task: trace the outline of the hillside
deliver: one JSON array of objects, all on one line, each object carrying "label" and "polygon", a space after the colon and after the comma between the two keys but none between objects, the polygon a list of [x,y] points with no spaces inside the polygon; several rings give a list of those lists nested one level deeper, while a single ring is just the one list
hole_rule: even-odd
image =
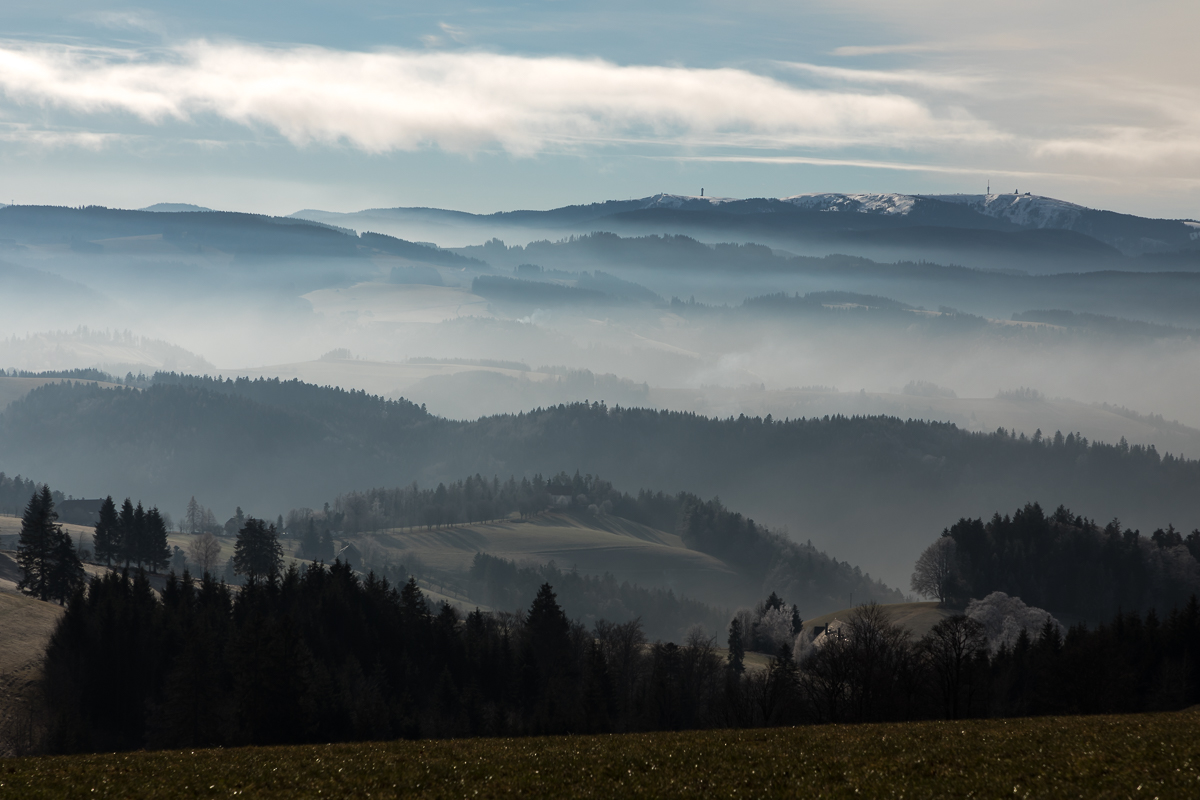
[{"label": "hillside", "polygon": [[1106,445],[1066,436],[1035,441],[997,433],[969,433],[947,424],[881,417],[829,418],[782,421],[748,418],[712,419],[684,413],[577,405],[462,423],[441,419],[409,403],[293,382],[255,381],[220,382],[164,377],[147,391],[107,390],[95,386],[52,384],[36,389],[0,415],[0,439],[9,473],[31,474],[91,497],[116,492],[149,498],[177,514],[193,495],[231,515],[234,504],[270,518],[296,506],[317,507],[335,495],[369,486],[403,486],[415,481],[427,486],[473,474],[503,477],[578,471],[604,475],[629,492],[643,486],[715,496],[839,557],[852,555],[862,568],[894,585],[906,585],[910,566],[931,535],[958,518],[1038,500],[1051,509],[1061,503],[1149,530],[1171,523],[1184,530],[1200,526],[1200,464],[1139,447]]},{"label": "hillside", "polygon": [[[919,639],[929,632],[939,621],[960,612],[944,607],[935,602],[911,602],[907,603],[884,604],[881,606],[889,622],[906,628],[911,632],[914,639]],[[845,608],[840,610],[804,620],[804,629],[811,632],[815,628],[826,626],[835,621],[847,621],[855,608]]]},{"label": "hillside", "polygon": [[63,613],[62,607],[16,594],[5,588],[15,566],[9,553],[0,553],[0,757],[10,755],[17,749],[27,747],[30,725],[28,705],[30,694],[42,677],[42,659],[54,627]]},{"label": "hillside", "polygon": [[367,542],[382,549],[398,562],[414,556],[432,569],[467,572],[477,551],[516,562],[556,563],[560,569],[598,576],[610,573],[620,582],[667,589],[696,599],[721,598],[740,594],[750,596],[760,588],[723,561],[686,547],[679,536],[616,517],[588,517],[552,512],[530,520],[506,520],[489,524],[463,525],[440,529],[396,529],[364,533],[349,538],[361,547]]}]

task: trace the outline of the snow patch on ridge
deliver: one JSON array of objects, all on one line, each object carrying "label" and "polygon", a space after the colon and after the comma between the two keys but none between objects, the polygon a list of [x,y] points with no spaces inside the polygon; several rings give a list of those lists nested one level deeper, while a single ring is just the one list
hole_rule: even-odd
[{"label": "snow patch on ridge", "polygon": [[1021,227],[1032,228],[1053,228],[1066,229],[1071,227],[1087,209],[1083,206],[1047,197],[1028,194],[989,194],[983,195],[953,194],[949,195],[931,195],[931,199],[964,205],[981,214],[1010,222]]},{"label": "snow patch on ridge", "polygon": [[678,209],[693,203],[707,203],[713,206],[731,202],[738,202],[738,198],[700,196],[689,196],[661,193],[648,198],[643,208],[663,208]]},{"label": "snow patch on ridge", "polygon": [[801,194],[779,199],[783,202],[808,210],[831,212],[867,213],[904,216],[912,211],[917,198],[911,195],[897,194],[861,194],[816,193],[812,194]]}]

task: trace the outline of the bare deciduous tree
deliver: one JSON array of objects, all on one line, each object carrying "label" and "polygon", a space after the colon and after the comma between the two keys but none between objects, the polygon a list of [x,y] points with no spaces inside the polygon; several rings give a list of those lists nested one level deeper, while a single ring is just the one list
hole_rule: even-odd
[{"label": "bare deciduous tree", "polygon": [[195,538],[190,544],[188,554],[192,562],[196,564],[201,574],[212,573],[217,565],[221,549],[219,541],[211,532],[204,532]]},{"label": "bare deciduous tree", "polygon": [[988,646],[987,634],[983,624],[964,615],[956,615],[939,621],[920,643],[920,650],[932,672],[943,700],[945,715],[950,719],[958,719],[963,713],[970,714],[978,678],[980,669],[986,670]]},{"label": "bare deciduous tree", "polygon": [[956,542],[950,536],[943,536],[927,548],[917,559],[911,581],[911,589],[922,596],[935,598],[943,603],[960,593],[962,580]]}]

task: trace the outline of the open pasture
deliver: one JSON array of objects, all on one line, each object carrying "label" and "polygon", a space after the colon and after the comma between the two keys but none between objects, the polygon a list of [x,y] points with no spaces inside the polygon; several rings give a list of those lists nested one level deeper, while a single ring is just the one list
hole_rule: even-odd
[{"label": "open pasture", "polygon": [[1200,713],[1192,711],[1143,715],[1046,718],[573,737],[391,742],[218,750],[191,750],[16,759],[0,762],[0,797],[41,798],[76,797],[158,798],[236,796],[248,798],[337,797],[614,797],[645,796],[842,798],[857,797],[1184,798],[1200,794]]},{"label": "open pasture", "polygon": [[672,588],[698,599],[739,586],[742,579],[729,565],[709,555],[685,547],[679,536],[615,517],[552,513],[525,520],[504,520],[493,523],[434,528],[394,529],[346,537],[364,547],[368,542],[383,549],[396,562],[415,555],[426,565],[438,570],[457,571],[469,569],[477,551],[521,563],[555,563],[558,568],[594,575],[613,574],[617,579],[648,587]]}]

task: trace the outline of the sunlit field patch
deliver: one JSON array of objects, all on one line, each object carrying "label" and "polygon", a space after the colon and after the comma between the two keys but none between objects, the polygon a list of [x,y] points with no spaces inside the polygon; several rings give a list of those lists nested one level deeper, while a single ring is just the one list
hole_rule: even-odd
[{"label": "sunlit field patch", "polygon": [[818,727],[601,736],[374,743],[216,750],[191,750],[16,759],[0,763],[0,798],[114,797],[147,798],[232,796],[255,798],[326,797],[608,797],[637,796],[758,797],[770,796],[837,797],[1200,797],[1200,710],[1177,713]]}]

